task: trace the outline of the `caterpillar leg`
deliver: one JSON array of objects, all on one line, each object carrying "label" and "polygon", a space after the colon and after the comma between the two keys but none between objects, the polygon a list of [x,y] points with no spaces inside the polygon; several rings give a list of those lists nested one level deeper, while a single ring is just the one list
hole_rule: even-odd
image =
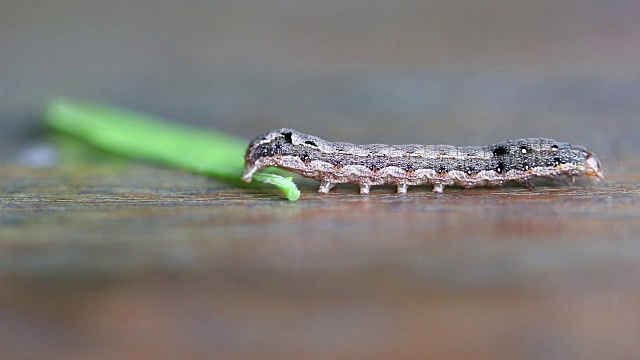
[{"label": "caterpillar leg", "polygon": [[258,172],[259,168],[254,164],[247,164],[241,179],[245,182],[249,184],[252,180],[252,177],[257,170]]},{"label": "caterpillar leg", "polygon": [[432,191],[435,193],[442,193],[444,189],[444,184],[440,183],[435,183]]},{"label": "caterpillar leg", "polygon": [[406,194],[407,192],[408,186],[409,185],[405,183],[401,183],[397,185],[397,193],[400,194]]},{"label": "caterpillar leg", "polygon": [[317,192],[320,194],[328,194],[330,189],[334,187],[335,185],[335,184],[328,181],[322,181],[319,188]]},{"label": "caterpillar leg", "polygon": [[523,182],[524,187],[529,190],[532,191],[536,190],[536,186],[535,185],[531,180],[528,179]]},{"label": "caterpillar leg", "polygon": [[369,194],[370,189],[370,185],[368,184],[359,184],[360,188],[360,194],[363,195]]},{"label": "caterpillar leg", "polygon": [[574,187],[575,185],[575,177],[571,176],[561,176],[563,177],[559,177],[552,179],[559,182],[568,187]]}]

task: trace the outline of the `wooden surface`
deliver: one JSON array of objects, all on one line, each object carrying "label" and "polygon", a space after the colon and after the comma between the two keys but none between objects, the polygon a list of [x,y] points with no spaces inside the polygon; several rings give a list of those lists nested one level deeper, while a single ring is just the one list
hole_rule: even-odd
[{"label": "wooden surface", "polygon": [[451,190],[436,196],[426,188],[412,188],[407,196],[394,195],[391,188],[375,188],[370,196],[358,196],[356,187],[344,185],[328,196],[316,195],[314,182],[304,184],[301,200],[290,203],[274,192],[241,190],[194,175],[134,163],[109,166],[39,170],[4,166],[0,172],[0,346],[5,358],[53,359],[302,358],[471,358],[475,359],[584,358],[632,358],[640,352],[640,191],[638,174],[612,174],[604,186],[584,188],[541,188],[532,192],[519,188]]}]

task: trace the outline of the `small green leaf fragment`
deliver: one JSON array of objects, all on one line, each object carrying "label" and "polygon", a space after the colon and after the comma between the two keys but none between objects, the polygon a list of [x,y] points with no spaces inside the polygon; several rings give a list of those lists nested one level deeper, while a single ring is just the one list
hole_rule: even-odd
[{"label": "small green leaf fragment", "polygon": [[292,180],[292,177],[288,177],[286,178],[282,176],[274,174],[262,173],[258,173],[253,176],[254,179],[263,183],[273,185],[283,192],[286,198],[291,201],[296,201],[300,196],[300,192],[296,185]]}]

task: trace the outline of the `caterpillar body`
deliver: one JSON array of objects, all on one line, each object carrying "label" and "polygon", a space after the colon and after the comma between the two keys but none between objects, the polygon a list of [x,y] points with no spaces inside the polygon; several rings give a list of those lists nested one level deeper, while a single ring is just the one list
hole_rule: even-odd
[{"label": "caterpillar body", "polygon": [[341,142],[331,142],[287,128],[281,128],[264,134],[251,141],[245,156],[245,170],[241,180],[251,182],[254,173],[270,166],[285,169],[320,181],[319,193],[326,195],[335,184],[346,183],[359,185],[361,194],[367,194],[373,185],[395,185],[399,194],[406,194],[408,186],[421,185],[431,185],[435,193],[441,193],[446,185],[468,188],[479,186],[498,186],[508,182],[519,182],[533,190],[532,180],[536,178],[556,179],[574,182],[578,176],[598,180],[603,178],[600,162],[594,153],[581,146],[543,138],[527,138],[505,141],[487,146],[458,147],[449,145],[390,145],[380,144],[358,145]]}]

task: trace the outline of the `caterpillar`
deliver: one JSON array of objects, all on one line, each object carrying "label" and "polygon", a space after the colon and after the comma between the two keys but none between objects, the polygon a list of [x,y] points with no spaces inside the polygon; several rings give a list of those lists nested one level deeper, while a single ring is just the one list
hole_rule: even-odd
[{"label": "caterpillar", "polygon": [[459,147],[448,145],[390,145],[380,144],[358,145],[341,142],[331,142],[287,128],[264,133],[250,142],[245,158],[245,169],[241,179],[249,184],[254,173],[270,166],[285,169],[320,181],[319,194],[327,194],[336,184],[347,183],[359,185],[360,194],[368,194],[372,185],[396,185],[398,194],[406,194],[409,185],[432,185],[434,193],[442,193],[446,185],[468,188],[480,186],[498,186],[508,182],[521,183],[533,190],[533,179],[542,178],[569,181],[575,185],[575,177],[584,177],[598,181],[603,178],[600,161],[594,153],[581,146],[544,138],[526,138],[499,142],[493,145]]}]

